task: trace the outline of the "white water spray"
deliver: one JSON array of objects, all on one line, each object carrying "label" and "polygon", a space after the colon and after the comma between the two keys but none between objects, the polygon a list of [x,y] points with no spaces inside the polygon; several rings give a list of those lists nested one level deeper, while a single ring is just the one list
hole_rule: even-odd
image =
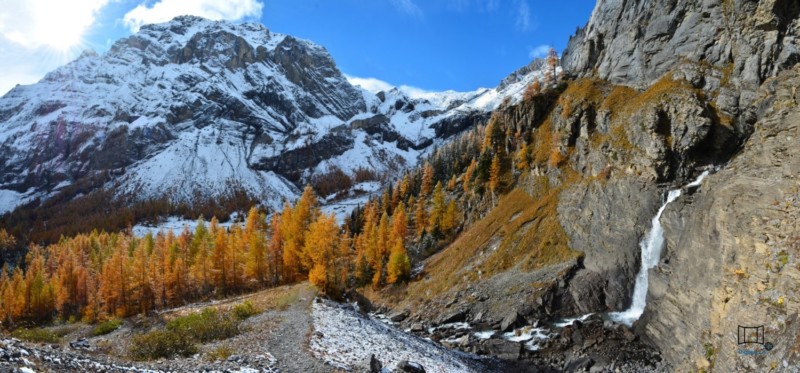
[{"label": "white water spray", "polygon": [[[640,243],[641,253],[641,268],[637,275],[635,283],[631,306],[625,311],[608,313],[608,315],[613,321],[631,326],[643,313],[646,303],[646,299],[648,288],[648,271],[657,265],[660,259],[664,243],[663,229],[660,222],[660,218],[667,206],[681,195],[682,189],[679,188],[668,192],[667,198],[665,202],[660,208],[652,220],[652,228]],[[708,175],[708,171],[705,171],[694,181],[686,185],[686,187],[696,187],[700,186],[704,178]]]}]

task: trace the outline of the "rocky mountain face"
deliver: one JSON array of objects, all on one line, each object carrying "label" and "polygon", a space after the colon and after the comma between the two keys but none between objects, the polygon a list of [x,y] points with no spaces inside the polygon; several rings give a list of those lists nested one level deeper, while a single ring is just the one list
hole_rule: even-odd
[{"label": "rocky mountain face", "polygon": [[507,96],[520,98],[525,87],[539,72],[520,74],[499,89],[485,89],[464,93],[449,92],[413,98],[398,89],[375,94],[349,84],[324,47],[290,36],[270,32],[261,25],[214,22],[195,17],[178,17],[171,22],[143,27],[136,35],[118,41],[103,55],[87,52],[75,61],[48,74],[41,82],[30,86],[18,86],[0,100],[0,211],[7,211],[24,202],[53,195],[63,188],[90,180],[144,198],[167,195],[178,200],[222,194],[234,183],[274,208],[297,195],[299,188],[313,177],[338,168],[349,174],[362,167],[379,175],[411,167],[428,147],[483,119]]},{"label": "rocky mountain face", "polygon": [[[660,349],[669,362],[681,368],[719,371],[781,369],[798,364],[797,294],[798,262],[797,230],[798,196],[796,141],[799,105],[796,93],[800,58],[800,4],[795,1],[685,0],[662,2],[600,0],[587,26],[572,37],[563,59],[565,71],[574,76],[605,81],[653,93],[652,99],[627,118],[626,131],[631,144],[644,152],[633,159],[634,172],[623,178],[613,177],[603,189],[579,187],[564,195],[558,212],[573,249],[585,252],[584,266],[569,283],[582,312],[597,311],[605,306],[621,309],[632,286],[631,276],[639,266],[637,242],[642,236],[643,221],[659,207],[663,184],[682,185],[703,166],[718,165],[721,171],[710,175],[699,192],[679,198],[662,216],[667,242],[661,264],[652,272],[644,317],[635,324],[636,330]],[[766,341],[776,346],[770,352],[755,344],[737,345],[737,326],[766,326]],[[602,125],[603,112],[588,111],[587,127]]]},{"label": "rocky mountain face", "polygon": [[639,86],[648,85],[666,73],[687,62],[700,62],[730,69],[729,83],[735,87],[744,88],[748,91],[739,99],[745,103],[751,102],[758,86],[768,78],[776,76],[779,72],[800,62],[799,32],[796,21],[800,11],[800,4],[791,0],[726,0],[690,1],[680,0],[654,3],[638,0],[600,0],[597,5],[588,24],[571,38],[563,59],[565,68],[574,73],[585,76],[596,73],[598,77],[617,83]]},{"label": "rocky mountain face", "polygon": [[[800,80],[800,65],[766,81],[759,90],[758,117],[754,132],[740,153],[707,181],[701,192],[667,209],[663,218],[667,242],[662,265],[653,272],[644,318],[638,328],[658,345],[670,359],[696,369],[760,371],[772,366],[781,370],[799,365],[800,327],[797,317],[800,306],[800,260],[800,228],[797,224],[800,213],[800,162],[796,142],[800,132],[800,99],[795,92]],[[761,326],[765,328],[763,344],[770,343],[775,347],[769,351],[759,344],[737,344],[743,339],[737,335],[738,326]],[[741,350],[762,353],[755,355]]]}]

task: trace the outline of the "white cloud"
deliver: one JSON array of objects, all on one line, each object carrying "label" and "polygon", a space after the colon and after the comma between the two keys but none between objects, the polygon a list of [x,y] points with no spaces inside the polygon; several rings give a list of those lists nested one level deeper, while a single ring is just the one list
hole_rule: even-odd
[{"label": "white cloud", "polygon": [[431,95],[435,94],[436,92],[431,91],[420,88],[407,85],[401,85],[397,86],[376,78],[362,78],[344,74],[349,83],[355,86],[359,86],[364,89],[372,93],[377,93],[381,91],[388,91],[396,88],[402,92],[407,96],[411,98],[427,98]]},{"label": "white cloud", "polygon": [[349,81],[350,85],[359,86],[368,91],[373,93],[377,93],[381,91],[386,91],[390,90],[396,86],[394,86],[384,81],[374,78],[364,78],[356,77],[345,74],[345,78]]},{"label": "white cloud", "polygon": [[75,1],[53,0],[28,0],[26,1],[4,1],[0,9],[0,56],[0,72],[0,94],[4,94],[17,84],[31,84],[39,80],[44,74],[76,57],[85,45],[84,34],[94,23],[98,13],[110,0],[89,0]]},{"label": "white cloud", "polygon": [[411,0],[391,0],[392,4],[399,10],[409,15],[416,17],[422,17],[423,13],[421,9]]},{"label": "white cloud", "polygon": [[0,10],[0,36],[3,42],[13,43],[29,49],[48,47],[60,50],[67,50],[82,42],[83,33],[94,23],[96,13],[109,2],[106,0],[64,1],[60,0],[31,0],[15,2],[5,2]]},{"label": "white cloud", "polygon": [[532,59],[541,58],[546,57],[551,47],[550,45],[540,45],[538,46],[530,49],[529,53],[529,57]]},{"label": "white cloud", "polygon": [[529,31],[531,28],[531,17],[530,8],[526,0],[519,0],[517,6],[517,16],[515,24],[518,30],[523,31]]},{"label": "white cloud", "polygon": [[438,93],[435,92],[416,87],[406,85],[402,85],[397,88],[402,92],[406,94],[405,95],[411,98],[429,98],[429,96]]},{"label": "white cloud", "polygon": [[238,20],[248,17],[260,17],[263,7],[263,3],[257,0],[161,0],[149,6],[141,4],[124,15],[123,22],[135,33],[142,25],[167,22],[175,17],[183,15],[193,15],[215,20]]}]

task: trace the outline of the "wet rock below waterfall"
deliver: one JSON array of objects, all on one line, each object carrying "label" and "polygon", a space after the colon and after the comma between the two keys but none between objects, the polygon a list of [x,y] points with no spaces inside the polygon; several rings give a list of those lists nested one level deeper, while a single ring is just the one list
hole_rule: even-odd
[{"label": "wet rock below waterfall", "polygon": [[507,332],[501,331],[499,323],[494,329],[485,329],[486,323],[477,323],[473,325],[463,322],[435,325],[423,328],[421,323],[409,324],[406,330],[416,335],[436,341],[446,347],[490,358],[500,359],[520,372],[557,371],[582,372],[640,372],[645,371],[668,372],[670,368],[663,363],[659,352],[638,339],[631,329],[623,325],[613,323],[599,315],[593,315],[573,321],[570,325],[559,327],[550,322],[536,322],[534,326],[519,326],[525,320],[513,312],[507,318],[509,323]]}]

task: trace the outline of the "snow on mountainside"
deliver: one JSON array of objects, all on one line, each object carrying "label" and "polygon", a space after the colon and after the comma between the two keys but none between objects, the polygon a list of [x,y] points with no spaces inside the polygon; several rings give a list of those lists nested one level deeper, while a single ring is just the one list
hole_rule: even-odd
[{"label": "snow on mountainside", "polygon": [[494,89],[409,95],[398,88],[375,94],[350,84],[323,47],[294,37],[271,32],[259,24],[235,24],[184,16],[163,24],[145,26],[134,36],[119,40],[103,56],[88,51],[74,61],[48,74],[38,84],[16,87],[0,99],[0,214],[37,197],[47,198],[67,186],[98,178],[109,187],[144,198],[168,195],[177,200],[190,200],[197,195],[221,195],[235,183],[264,201],[267,206],[278,207],[284,199],[297,197],[300,187],[315,176],[337,167],[349,174],[360,168],[372,169],[379,175],[396,176],[398,171],[415,165],[428,147],[481,121],[508,96],[518,101],[528,83],[543,73],[538,69],[523,68]]}]

